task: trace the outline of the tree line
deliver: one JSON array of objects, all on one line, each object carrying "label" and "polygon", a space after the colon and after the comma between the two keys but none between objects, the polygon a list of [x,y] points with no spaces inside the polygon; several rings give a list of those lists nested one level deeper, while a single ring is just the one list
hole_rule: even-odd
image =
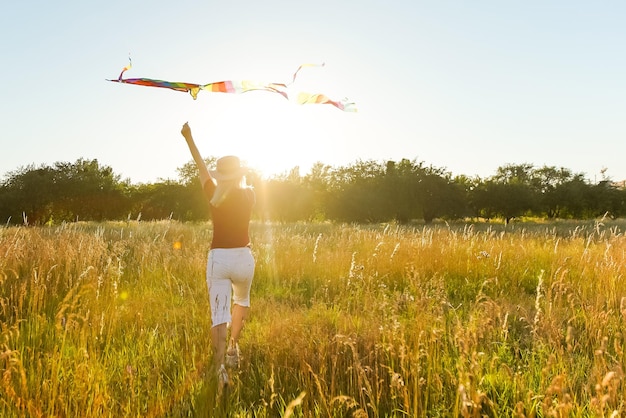
[{"label": "tree line", "polygon": [[[317,162],[307,175],[300,175],[298,167],[285,174],[267,179],[254,172],[248,176],[248,181],[256,190],[257,200],[254,215],[257,219],[285,222],[319,220],[362,223],[392,221],[403,223],[419,220],[429,223],[436,219],[448,220],[474,218],[510,220],[517,217],[526,216],[554,219],[588,219],[607,215],[614,218],[626,216],[626,188],[603,177],[599,182],[591,182],[568,169],[528,164],[511,164],[499,167],[494,175],[486,178],[451,175],[448,171],[413,160],[403,159],[399,161],[358,161],[347,166],[333,167]],[[132,184],[95,160],[80,159],[73,163],[59,162],[52,165],[28,166],[6,173],[0,184],[0,220],[7,224],[39,225],[81,220],[92,221],[139,219],[154,220],[169,218],[185,221],[209,220],[208,202],[202,193],[194,164],[190,162],[179,168],[177,180],[162,180],[148,184]],[[213,164],[216,158],[207,158],[207,164]]]}]

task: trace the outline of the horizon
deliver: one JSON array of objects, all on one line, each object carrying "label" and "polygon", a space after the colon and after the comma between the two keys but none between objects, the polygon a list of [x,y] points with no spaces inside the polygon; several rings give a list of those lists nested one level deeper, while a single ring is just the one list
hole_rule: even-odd
[{"label": "horizon", "polygon": [[[399,162],[403,160],[413,161],[419,164],[422,163],[426,166],[443,170],[446,173],[450,174],[452,178],[463,176],[472,179],[477,179],[483,181],[490,179],[497,174],[497,170],[511,165],[520,165],[531,164],[533,169],[539,169],[544,167],[569,170],[573,176],[582,175],[585,180],[591,184],[596,184],[602,181],[608,181],[621,187],[626,187],[626,179],[616,179],[605,173],[599,173],[601,178],[595,177],[590,177],[588,173],[580,172],[576,172],[567,167],[548,166],[546,165],[538,166],[530,163],[508,164],[504,164],[496,168],[493,173],[485,176],[472,175],[468,175],[464,173],[453,173],[445,167],[440,167],[430,164],[425,161],[418,161],[408,158],[401,158],[399,159],[364,159],[352,161],[342,165],[334,165],[326,164],[322,161],[318,161],[313,164],[320,163],[333,169],[347,168],[351,167],[360,162],[373,162],[377,164],[384,164],[389,161]],[[297,166],[288,168],[281,172],[273,172],[268,174],[257,168],[251,166],[243,159],[241,164],[246,167],[258,175],[264,180],[269,180],[279,178],[288,174],[297,169],[301,177],[305,177],[310,174],[312,167],[304,168]],[[135,181],[129,177],[125,177],[113,167],[96,159],[101,168],[108,167],[112,170],[114,175],[119,176],[121,182],[128,182],[132,185],[152,184],[169,181],[179,181],[181,178],[178,172],[183,166],[175,168],[177,172],[175,177],[159,177],[153,180],[141,181]],[[51,167],[58,163],[66,163],[73,164],[80,160],[94,160],[79,157],[76,161],[56,161],[52,163],[33,163],[17,167],[13,169],[0,174],[0,183],[10,177],[10,174],[19,171],[25,170],[31,167],[35,169],[46,166]],[[191,159],[184,164],[195,164]],[[218,158],[215,156],[203,156],[203,158]]]}]

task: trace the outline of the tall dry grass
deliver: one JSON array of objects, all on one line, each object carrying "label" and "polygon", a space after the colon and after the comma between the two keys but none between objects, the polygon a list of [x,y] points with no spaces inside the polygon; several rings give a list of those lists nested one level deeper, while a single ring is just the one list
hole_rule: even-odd
[{"label": "tall dry grass", "polygon": [[253,250],[257,261],[252,310],[240,345],[243,356],[240,370],[232,375],[232,389],[218,400],[210,368],[209,320],[204,270],[211,225],[168,222],[144,223],[70,224],[38,228],[0,228],[0,416],[32,416],[177,416],[434,417],[620,416],[624,414],[624,322],[626,318],[626,241],[623,223],[600,221],[594,223],[448,224],[410,227],[391,224],[367,226],[320,224],[253,224]]}]

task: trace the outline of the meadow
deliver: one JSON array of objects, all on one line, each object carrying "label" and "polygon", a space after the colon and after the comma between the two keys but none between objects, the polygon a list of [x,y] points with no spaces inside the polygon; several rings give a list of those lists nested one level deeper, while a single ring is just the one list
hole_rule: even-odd
[{"label": "meadow", "polygon": [[442,223],[431,225],[339,225],[327,223],[277,224],[253,223],[251,233],[257,263],[250,316],[241,341],[241,368],[231,374],[232,387],[218,398],[211,363],[209,307],[204,272],[211,232],[210,223],[183,224],[172,221],[148,222],[73,223],[42,227],[0,227],[0,417],[480,417],[610,417],[626,415],[625,355],[626,287],[626,221],[598,220],[594,222]]}]

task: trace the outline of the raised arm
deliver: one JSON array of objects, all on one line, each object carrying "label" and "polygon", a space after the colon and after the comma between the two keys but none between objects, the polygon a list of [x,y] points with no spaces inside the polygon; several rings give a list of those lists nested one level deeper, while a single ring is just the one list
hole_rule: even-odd
[{"label": "raised arm", "polygon": [[181,129],[181,133],[185,139],[187,143],[193,158],[199,171],[199,175],[202,187],[204,188],[207,181],[213,181],[211,177],[204,161],[201,156],[199,151],[197,148],[192,136],[191,129],[186,122]]}]

